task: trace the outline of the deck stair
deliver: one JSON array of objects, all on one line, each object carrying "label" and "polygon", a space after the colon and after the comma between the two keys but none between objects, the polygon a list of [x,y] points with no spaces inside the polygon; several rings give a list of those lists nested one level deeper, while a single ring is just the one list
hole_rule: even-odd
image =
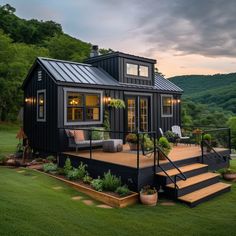
[{"label": "deck stair", "polygon": [[231,185],[224,183],[220,182],[219,175],[220,174],[208,172],[208,165],[199,163],[194,159],[191,164],[188,160],[178,163],[179,170],[188,178],[185,180],[177,179],[176,183],[177,187],[175,185],[170,179],[174,180],[175,175],[179,174],[179,172],[176,168],[168,166],[164,166],[164,170],[158,169],[156,173],[156,179],[159,185],[163,187],[164,192],[167,196],[187,204],[191,207],[193,207],[199,204],[223,193],[230,191]]}]

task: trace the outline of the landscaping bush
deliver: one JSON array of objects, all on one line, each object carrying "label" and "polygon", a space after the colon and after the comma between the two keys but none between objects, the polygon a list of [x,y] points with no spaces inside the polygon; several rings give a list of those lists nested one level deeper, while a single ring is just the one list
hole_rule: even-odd
[{"label": "landscaping bush", "polygon": [[158,145],[166,155],[168,155],[171,149],[171,147],[169,141],[166,139],[168,138],[162,137],[159,139]]},{"label": "landscaping bush", "polygon": [[130,190],[129,190],[127,185],[123,185],[125,186],[119,186],[116,190],[115,192],[118,194],[120,194],[118,195],[123,197],[126,196],[130,194]]},{"label": "landscaping bush", "polygon": [[209,142],[211,142],[212,136],[209,134],[204,134],[203,136],[203,140],[205,140]]},{"label": "landscaping bush", "polygon": [[52,172],[57,171],[57,165],[52,163],[45,163],[43,166],[43,168],[44,172],[49,173],[47,172]]},{"label": "landscaping bush", "polygon": [[57,171],[58,174],[61,175],[65,175],[65,172],[63,168],[58,168]]},{"label": "landscaping bush", "polygon": [[92,180],[91,185],[94,189],[100,192],[103,191],[103,180],[99,178],[97,179]]},{"label": "landscaping bush", "polygon": [[78,169],[77,168],[73,168],[73,169],[68,171],[66,175],[66,177],[70,180],[74,180],[78,179]]},{"label": "landscaping bush", "polygon": [[87,167],[87,165],[82,163],[81,161],[80,164],[78,167],[78,177],[77,175],[78,179],[82,180],[88,173],[86,169]]},{"label": "landscaping bush", "polygon": [[105,128],[100,127],[102,128],[98,127],[94,127],[93,129],[92,127],[92,140],[103,140],[104,138],[104,131],[103,133],[104,129]]},{"label": "landscaping bush", "polygon": [[1,153],[0,156],[0,165],[6,164],[5,163],[7,159],[6,156],[2,155]]},{"label": "landscaping bush", "polygon": [[43,162],[43,159],[41,158],[35,158],[35,161],[38,162]]},{"label": "landscaping bush", "polygon": [[64,169],[64,173],[67,175],[68,172],[73,169],[72,164],[71,166],[71,161],[68,157],[65,162]]},{"label": "landscaping bush", "polygon": [[116,176],[111,174],[110,170],[106,173],[104,173],[103,184],[103,189],[107,191],[114,191],[119,187],[121,186],[121,182],[120,178],[116,177]]},{"label": "landscaping bush", "polygon": [[54,163],[56,160],[57,159],[53,156],[49,156],[45,159],[47,159],[47,161]]},{"label": "landscaping bush", "polygon": [[87,174],[83,177],[83,183],[87,184],[91,184],[91,183],[93,179],[92,177]]}]

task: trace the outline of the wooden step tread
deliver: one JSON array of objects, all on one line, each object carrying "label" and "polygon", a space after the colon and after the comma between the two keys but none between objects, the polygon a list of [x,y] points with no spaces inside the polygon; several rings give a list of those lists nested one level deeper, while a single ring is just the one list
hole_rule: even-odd
[{"label": "wooden step tread", "polygon": [[[198,169],[205,167],[209,166],[208,165],[197,163],[195,163],[193,164],[180,167],[179,168],[183,173],[186,172]],[[169,176],[173,176],[180,173],[179,172],[178,170],[174,168],[175,169],[171,169],[167,170],[166,171]],[[156,173],[156,175],[162,176],[166,176],[165,172],[160,172]]]},{"label": "wooden step tread", "polygon": [[198,201],[209,196],[213,195],[213,194],[225,189],[229,188],[231,186],[230,184],[226,184],[221,182],[217,182],[219,183],[214,184],[196,191],[193,192],[182,196],[180,197],[178,197],[178,199],[187,203],[193,203]]},{"label": "wooden step tread", "polygon": [[[187,178],[188,179],[184,181],[184,180],[177,181],[177,186],[180,188],[178,189],[182,189],[193,185],[204,181],[207,180],[214,178],[218,176],[220,176],[220,174],[207,172],[207,173],[200,174],[193,177]],[[175,186],[172,182],[171,184],[166,185],[166,187],[171,188],[175,188]]]}]

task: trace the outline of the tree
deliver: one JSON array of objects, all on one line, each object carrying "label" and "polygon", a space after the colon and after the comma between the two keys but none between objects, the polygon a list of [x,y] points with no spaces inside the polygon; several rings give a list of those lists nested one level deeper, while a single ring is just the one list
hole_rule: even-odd
[{"label": "tree", "polygon": [[57,35],[51,38],[47,41],[46,40],[44,45],[49,49],[50,56],[57,59],[68,60],[76,61],[81,62],[85,59],[89,57],[89,56],[91,45],[87,43],[81,41],[77,39],[71,37],[67,35],[63,34],[64,35]]},{"label": "tree", "polygon": [[232,148],[236,149],[236,116],[231,116],[233,117],[230,117],[227,123],[228,126],[231,130],[231,144]]}]

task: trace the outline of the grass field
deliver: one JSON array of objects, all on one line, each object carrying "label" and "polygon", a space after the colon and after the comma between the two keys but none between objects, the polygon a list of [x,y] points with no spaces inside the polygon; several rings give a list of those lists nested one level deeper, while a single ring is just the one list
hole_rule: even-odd
[{"label": "grass field", "polygon": [[19,124],[0,123],[0,154],[6,154],[13,153],[16,151],[16,147],[18,143],[18,139],[16,139],[16,135],[18,130],[19,130]]},{"label": "grass field", "polygon": [[[86,199],[90,198],[74,190],[63,183],[39,173],[28,170],[19,173],[17,169],[10,169],[2,167],[0,171],[0,236],[10,235],[15,236],[21,235],[23,236],[54,235],[58,236],[83,235],[186,235],[235,235],[236,231],[236,208],[235,204],[236,200],[236,185],[234,182],[231,192],[218,197],[197,207],[192,209],[182,204],[177,204],[173,206],[165,206],[159,205],[155,207],[146,207],[141,205],[137,205],[123,209],[104,209],[98,208],[96,202],[91,206],[85,205],[82,200],[76,201],[70,198],[79,195]],[[232,166],[236,166],[235,159]]]},{"label": "grass field", "polygon": [[[165,206],[159,203],[167,200],[161,200],[156,207],[146,207],[138,204],[134,206],[123,209],[103,209],[96,207],[101,203],[95,202],[90,206],[86,205],[83,201],[89,198],[61,182],[34,171],[25,169],[11,169],[0,166],[0,236],[45,236],[98,235],[110,236],[119,235],[184,235],[221,235],[236,235],[236,183],[233,182],[232,191],[200,205],[192,209],[182,204],[177,203],[173,206]],[[18,127],[17,125],[0,125],[0,153],[7,153],[14,152],[17,141],[15,137]],[[80,195],[83,199],[76,201],[71,199],[72,197]],[[236,169],[236,160],[232,160],[232,169]]]}]

